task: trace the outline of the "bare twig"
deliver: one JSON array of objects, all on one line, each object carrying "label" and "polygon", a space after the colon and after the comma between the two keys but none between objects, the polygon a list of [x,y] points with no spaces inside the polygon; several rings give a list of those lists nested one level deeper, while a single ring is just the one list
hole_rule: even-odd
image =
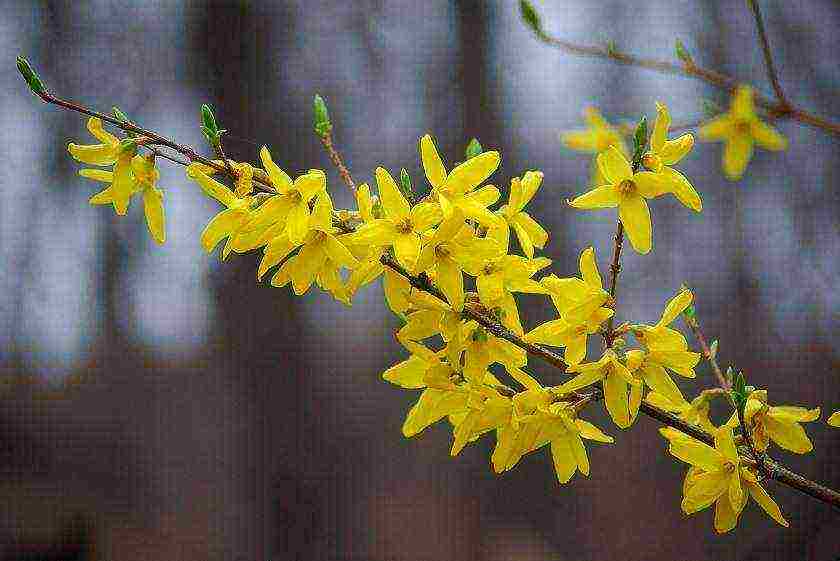
[{"label": "bare twig", "polygon": [[[601,47],[580,45],[549,35],[543,29],[535,30],[537,37],[543,42],[574,55],[608,59],[620,64],[642,68],[673,75],[694,78],[732,93],[741,81],[714,70],[701,67],[690,61],[680,64],[661,60],[645,58],[623,52],[613,47]],[[836,135],[840,135],[840,124],[812,113],[790,103],[784,97],[782,101],[774,100],[756,92],[755,103],[766,110],[772,118],[789,118]]]},{"label": "bare twig", "polygon": [[782,89],[774,63],[760,8],[758,4],[758,0],[748,0],[748,4],[755,20],[769,79],[777,98],[779,105],[786,108],[791,107]]}]

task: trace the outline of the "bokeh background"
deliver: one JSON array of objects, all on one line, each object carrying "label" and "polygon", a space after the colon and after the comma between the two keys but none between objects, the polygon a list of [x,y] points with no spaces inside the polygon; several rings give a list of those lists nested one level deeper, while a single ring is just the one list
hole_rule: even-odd
[{"label": "bokeh background", "polygon": [[[785,531],[750,504],[736,532],[715,536],[710,511],[687,518],[679,510],[682,465],[668,455],[652,421],[643,417],[611,447],[591,445],[592,475],[558,487],[546,452],[531,455],[503,478],[490,473],[491,436],[450,460],[448,428],[438,425],[411,441],[401,438],[400,423],[415,395],[381,382],[380,373],[404,354],[391,336],[399,321],[386,310],[377,285],[361,293],[349,310],[315,290],[303,298],[254,282],[255,255],[222,262],[201,252],[197,234],[216,209],[175,166],[162,165],[168,217],[168,243],[158,248],[148,237],[137,201],[124,219],[86,203],[96,186],[78,177],[65,143],[88,138],[81,116],[45,106],[27,92],[12,63],[25,52],[54,92],[107,111],[116,104],[138,122],[192,146],[203,147],[197,108],[208,101],[232,136],[267,144],[286,170],[327,169],[337,204],[351,203],[311,130],[311,95],[320,91],[330,104],[340,148],[357,180],[369,180],[377,164],[421,176],[416,139],[432,131],[450,163],[460,157],[471,136],[503,154],[497,185],[531,168],[546,172],[532,213],[553,232],[547,251],[560,275],[574,273],[580,250],[593,243],[605,269],[615,221],[611,212],[573,213],[562,201],[587,187],[589,159],[560,147],[558,132],[581,126],[583,107],[595,104],[614,122],[655,115],[654,100],[667,102],[677,122],[702,118],[704,99],[726,106],[725,95],[699,82],[564,54],[538,43],[520,22],[515,1],[355,2],[47,2],[3,0],[0,11],[0,158],[0,559],[212,560],[317,559],[386,561],[644,559],[832,559],[840,549],[838,514],[786,487],[768,485],[792,525]],[[654,202],[654,252],[643,258],[627,250],[620,284],[621,318],[651,322],[683,281],[694,287],[705,332],[720,343],[721,362],[736,364],[778,401],[840,408],[837,345],[840,242],[837,138],[787,121],[778,127],[792,142],[786,154],[757,153],[743,182],[729,183],[721,177],[719,145],[699,144],[682,166],[704,197],[704,213],[696,216],[669,199]],[[770,93],[750,12],[743,1],[641,2],[565,0],[536,2],[550,32],[583,43],[614,41],[622,50],[668,59],[678,36],[700,64],[721,69]],[[762,2],[783,85],[793,101],[824,115],[840,117],[840,71],[832,54],[840,50],[840,5],[825,1]],[[840,435],[819,422],[808,427],[817,452],[805,459],[779,453],[778,458],[816,480],[840,487]],[[232,139],[226,145],[233,158],[256,160],[257,145]],[[541,299],[523,299],[524,316],[534,323],[551,312]],[[533,370],[551,384],[556,375],[535,365]],[[699,382],[711,382],[709,370],[700,367]]]}]

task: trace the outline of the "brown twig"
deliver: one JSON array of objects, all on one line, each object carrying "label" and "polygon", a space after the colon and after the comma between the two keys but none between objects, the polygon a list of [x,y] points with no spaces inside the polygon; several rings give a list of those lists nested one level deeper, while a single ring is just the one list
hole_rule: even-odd
[{"label": "brown twig", "polygon": [[[624,229],[620,218],[617,222],[616,231],[614,239],[614,245],[613,258],[610,267],[610,280],[609,289],[610,299],[614,310],[617,305],[616,298],[617,282],[621,267],[620,264],[620,259],[623,246],[624,234]],[[604,344],[606,348],[611,347],[615,339],[614,322],[615,314],[608,319],[607,328],[604,337]]]},{"label": "brown twig", "polygon": [[733,398],[731,381],[725,376],[720,368],[715,355],[711,350],[698,322],[695,314],[690,316],[684,315],[684,320],[700,345],[703,356],[710,364],[720,387],[724,392],[737,415],[744,441],[757,469],[766,476],[771,476],[769,465],[769,458],[765,453],[761,453],[756,449],[752,435],[747,426],[742,409]]},{"label": "brown twig", "polygon": [[[661,60],[644,58],[622,52],[613,47],[601,47],[580,45],[548,35],[544,30],[540,29],[535,32],[537,37],[545,43],[575,55],[607,59],[620,64],[642,68],[673,75],[694,78],[729,92],[733,92],[740,82],[735,78],[710,69],[703,68],[690,61],[680,64]],[[792,104],[787,101],[776,101],[756,92],[755,103],[766,110],[773,118],[789,118],[836,135],[840,135],[840,123],[831,121]]]},{"label": "brown twig", "polygon": [[760,8],[757,0],[748,0],[748,4],[750,8],[754,18],[767,70],[768,76],[778,101],[779,105],[785,108],[790,108],[790,104],[787,99],[782,89],[774,63]]},{"label": "brown twig", "polygon": [[342,159],[334,146],[331,133],[327,133],[322,135],[318,135],[332,162],[337,169],[342,179],[354,195],[357,187],[348,169],[344,164]]},{"label": "brown twig", "polygon": [[[185,156],[191,162],[198,162],[213,168],[228,175],[235,181],[238,177],[233,173],[228,171],[226,167],[200,155],[195,150],[188,146],[178,144],[173,141],[154,132],[143,128],[133,123],[119,120],[108,115],[91,109],[81,105],[58,97],[48,91],[38,95],[44,102],[100,119],[125,131],[132,132],[145,137],[152,141],[145,146],[156,145],[165,146]],[[274,189],[270,182],[266,179],[255,175],[254,180],[259,184],[258,189],[274,194]],[[176,163],[184,165],[184,163],[173,158],[163,156]],[[155,154],[163,155],[161,152]]]}]

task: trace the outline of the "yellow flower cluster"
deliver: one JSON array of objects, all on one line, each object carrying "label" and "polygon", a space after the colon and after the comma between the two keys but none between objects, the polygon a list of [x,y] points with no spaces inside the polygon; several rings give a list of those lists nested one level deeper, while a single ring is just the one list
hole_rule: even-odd
[{"label": "yellow flower cluster", "polygon": [[92,145],[78,145],[70,142],[68,149],[73,158],[83,163],[98,166],[112,166],[112,171],[93,168],[83,169],[78,173],[83,177],[108,184],[107,188],[91,197],[90,203],[94,205],[111,204],[118,215],[125,215],[132,196],[138,193],[142,194],[145,215],[148,228],[156,242],[162,245],[165,241],[165,218],[163,204],[163,192],[156,186],[159,175],[153,156],[142,156],[137,154],[137,144],[129,140],[124,142],[104,130],[102,122],[99,118],[91,117],[87,124],[88,130],[101,143]]},{"label": "yellow flower cluster", "polygon": [[[758,468],[738,448],[748,435],[750,446],[763,453],[771,442],[799,454],[814,448],[800,423],[817,420],[820,409],[768,405],[766,390],[753,391],[743,398],[743,426],[737,414],[718,427],[709,416],[711,399],[726,392],[705,390],[689,402],[671,375],[693,378],[702,355],[690,350],[685,336],[673,327],[678,317],[691,312],[693,293],[684,287],[667,304],[654,325],[625,323],[614,329],[615,301],[605,286],[592,246],[580,252],[578,276],[540,275],[552,262],[536,253],[548,244],[549,232],[524,209],[543,185],[544,175],[534,169],[512,179],[506,202],[495,208],[502,196],[497,187],[484,183],[497,171],[502,157],[495,151],[468,151],[466,160],[448,168],[429,134],[418,141],[427,190],[417,195],[380,166],[374,172],[376,195],[365,182],[355,190],[356,209],[334,209],[323,170],[309,170],[294,179],[275,163],[267,147],[260,148],[260,165],[230,161],[188,164],[186,174],[223,207],[202,230],[201,245],[210,253],[224,240],[220,257],[261,250],[256,276],[261,281],[272,269],[271,284],[303,295],[314,284],[348,306],[359,289],[382,276],[386,304],[405,322],[395,335],[410,356],[384,371],[383,379],[402,388],[421,391],[402,424],[405,437],[412,437],[445,418],[453,428],[452,456],[489,432],[497,439],[490,461],[496,474],[512,469],[525,455],[547,447],[559,482],[566,483],[578,472],[588,476],[590,465],[584,439],[609,444],[613,439],[581,416],[587,404],[603,399],[607,413],[619,429],[631,427],[644,403],[675,413],[681,420],[704,431],[714,447],[669,427],[661,429],[672,455],[690,465],[683,488],[682,510],[689,515],[715,504],[715,528],[719,533],[733,529],[750,496],[777,522],[787,526],[778,506],[762,487]],[[648,201],[670,193],[694,212],[702,211],[702,200],[690,181],[675,168],[693,148],[695,138],[689,133],[669,140],[670,114],[659,102],[651,138],[636,139],[635,154],[630,154],[619,132],[594,109],[587,109],[588,130],[566,133],[562,138],[567,147],[595,154],[594,188],[568,202],[576,209],[617,208],[620,224],[635,251],[644,255],[652,250],[652,225]],[[113,169],[83,169],[80,175],[109,185],[91,198],[91,204],[112,204],[117,214],[125,215],[132,195],[142,193],[148,229],[160,244],[165,238],[163,205],[154,156],[137,154],[146,138],[119,139],[103,130],[101,120],[92,117],[87,128],[101,143],[87,146],[69,145],[70,154],[80,162]],[[783,148],[783,139],[755,116],[750,89],[740,88],[729,112],[701,129],[701,136],[726,140],[724,165],[730,178],[742,174],[754,142],[771,149]],[[527,372],[529,345],[561,348],[569,380],[546,388]],[[558,317],[525,331],[515,296],[518,292],[549,297]],[[591,335],[603,335],[605,344],[596,359],[586,362]],[[222,169],[231,172],[231,187],[215,178]],[[511,234],[516,238],[521,255],[511,252]],[[632,335],[638,346],[629,349],[624,335]],[[829,424],[840,425],[840,411],[829,418]]]}]

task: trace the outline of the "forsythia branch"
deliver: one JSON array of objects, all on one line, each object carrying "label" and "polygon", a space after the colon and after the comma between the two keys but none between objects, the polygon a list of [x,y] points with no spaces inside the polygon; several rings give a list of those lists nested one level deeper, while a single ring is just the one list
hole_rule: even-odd
[{"label": "forsythia branch", "polygon": [[[736,78],[711,69],[700,67],[690,59],[680,64],[662,60],[641,57],[621,51],[612,44],[606,47],[583,45],[577,44],[548,34],[540,24],[536,26],[529,24],[538,39],[547,44],[574,55],[608,59],[617,63],[674,75],[694,78],[731,93],[735,91],[740,82]],[[777,102],[763,95],[756,94],[755,99],[756,104],[762,107],[774,118],[789,118],[836,135],[840,135],[840,124],[815,114],[788,102],[782,94],[766,41],[766,36],[763,32],[763,25],[759,23],[762,45],[765,49],[765,58],[768,62],[768,71],[772,72],[771,81],[778,98]],[[751,0],[750,4],[753,9],[757,10],[755,2]],[[521,6],[529,3],[521,1]]]}]

